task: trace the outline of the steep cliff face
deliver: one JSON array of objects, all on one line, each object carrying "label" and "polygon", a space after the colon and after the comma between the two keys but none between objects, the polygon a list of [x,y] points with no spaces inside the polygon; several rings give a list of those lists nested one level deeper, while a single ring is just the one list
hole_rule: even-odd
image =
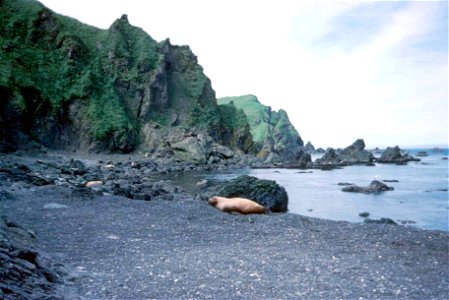
[{"label": "steep cliff face", "polygon": [[219,105],[233,105],[237,108],[243,110],[247,118],[255,146],[254,147],[258,157],[270,161],[295,161],[300,160],[304,153],[302,149],[303,145],[303,141],[294,127],[290,122],[287,114],[284,110],[272,111],[270,107],[261,104],[255,95],[245,95],[243,96],[219,98],[218,101]]},{"label": "steep cliff face", "polygon": [[211,136],[213,140],[244,152],[250,151],[252,143],[248,125],[242,124],[238,127],[232,125],[241,122],[245,123],[245,116],[229,113],[229,109],[219,107],[209,80],[188,46],[174,46],[167,40],[158,43],[141,29],[130,25],[126,15],[115,21],[108,30],[101,30],[56,14],[37,2],[21,0],[0,1],[0,94],[2,105],[0,112],[0,147],[4,151],[12,150],[31,140],[52,148],[80,148],[85,150],[131,152],[149,138],[144,128],[149,124],[155,128],[163,128],[165,134],[171,134],[169,128],[193,128]]}]

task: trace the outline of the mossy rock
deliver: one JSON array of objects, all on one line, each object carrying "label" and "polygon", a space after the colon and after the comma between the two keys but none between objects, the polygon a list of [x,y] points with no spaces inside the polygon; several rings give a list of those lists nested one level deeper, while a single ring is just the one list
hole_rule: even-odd
[{"label": "mossy rock", "polygon": [[246,175],[242,175],[226,184],[219,190],[218,195],[224,197],[240,197],[249,199],[255,201],[274,212],[286,212],[288,209],[288,196],[286,190],[275,182],[271,180],[259,179],[255,177]]}]

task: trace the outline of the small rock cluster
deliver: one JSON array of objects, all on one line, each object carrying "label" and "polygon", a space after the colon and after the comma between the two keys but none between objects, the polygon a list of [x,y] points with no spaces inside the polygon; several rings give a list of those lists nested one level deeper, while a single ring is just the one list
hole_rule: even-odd
[{"label": "small rock cluster", "polygon": [[372,164],[375,160],[373,154],[365,149],[365,144],[362,139],[358,139],[351,145],[340,151],[338,151],[332,148],[328,148],[324,155],[319,159],[315,160],[315,165],[320,168],[325,169],[331,167],[345,166],[355,164]]},{"label": "small rock cluster", "polygon": [[[40,159],[30,163],[11,162],[4,160],[0,160],[0,178],[4,182],[9,182],[12,188],[52,185],[67,187],[71,188],[71,196],[83,199],[92,199],[95,195],[110,194],[124,196],[131,199],[152,200],[161,197],[165,199],[173,199],[175,195],[184,192],[181,188],[172,184],[167,180],[160,180],[161,175],[184,171],[222,169],[236,165],[215,164],[214,165],[184,162],[165,164],[158,163],[151,159],[112,161],[98,161],[87,164],[79,160],[72,159],[68,161],[50,159],[45,161]],[[0,190],[0,198],[8,199],[15,196],[5,190]]]},{"label": "small rock cluster", "polygon": [[62,266],[54,265],[38,248],[35,234],[31,231],[27,230],[3,216],[0,220],[0,299],[65,299],[65,292],[62,291],[65,273]]},{"label": "small rock cluster", "polygon": [[356,164],[364,164],[368,166],[374,166],[374,162],[389,164],[405,164],[410,161],[419,161],[421,160],[408,154],[403,151],[397,146],[393,147],[389,147],[383,152],[379,158],[374,157],[373,152],[378,154],[381,150],[376,149],[372,151],[365,150],[365,144],[362,139],[358,139],[351,145],[343,149],[338,149],[328,148],[322,157],[316,160],[313,164],[314,168],[318,168],[324,170],[331,170],[333,169]]},{"label": "small rock cluster", "polygon": [[344,192],[365,193],[365,194],[374,193],[378,193],[386,191],[394,190],[394,188],[387,185],[377,180],[373,180],[367,187],[362,187],[355,185],[349,185],[341,189]]}]

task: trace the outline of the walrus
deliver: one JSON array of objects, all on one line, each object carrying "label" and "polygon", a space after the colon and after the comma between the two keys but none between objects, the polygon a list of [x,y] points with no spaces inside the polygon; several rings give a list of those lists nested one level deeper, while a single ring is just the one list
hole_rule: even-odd
[{"label": "walrus", "polygon": [[244,198],[229,198],[223,197],[216,196],[209,198],[208,203],[211,205],[224,212],[232,213],[249,214],[260,214],[267,213],[268,209],[254,201]]}]

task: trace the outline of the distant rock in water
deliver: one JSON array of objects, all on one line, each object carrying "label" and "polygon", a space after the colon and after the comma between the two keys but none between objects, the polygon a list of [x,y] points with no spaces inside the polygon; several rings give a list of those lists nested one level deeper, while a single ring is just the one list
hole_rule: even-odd
[{"label": "distant rock in water", "polygon": [[383,152],[381,156],[378,160],[379,163],[392,163],[399,164],[406,163],[410,161],[418,161],[420,160],[408,154],[403,152],[398,146],[394,146],[396,147],[389,147]]},{"label": "distant rock in water", "polygon": [[332,148],[328,148],[323,156],[315,161],[315,164],[319,166],[324,166],[328,165],[333,166],[337,166],[342,165],[341,161],[338,159],[338,155],[334,149]]},{"label": "distant rock in water", "polygon": [[426,151],[420,151],[416,153],[415,156],[421,157],[425,157],[429,155],[428,154]]},{"label": "distant rock in water", "polygon": [[341,186],[351,186],[355,184],[348,182],[347,182],[340,182],[336,185]]},{"label": "distant rock in water", "polygon": [[249,199],[255,201],[274,212],[286,212],[288,208],[288,196],[284,188],[278,185],[275,181],[259,179],[255,177],[244,175],[242,175],[226,184],[217,192],[219,196],[230,198],[235,197],[240,197]]},{"label": "distant rock in water", "polygon": [[314,154],[316,152],[315,148],[311,142],[309,140],[304,147],[304,149],[307,153],[312,154]]},{"label": "distant rock in water", "polygon": [[371,152],[365,150],[365,144],[363,139],[358,139],[351,145],[342,150],[338,155],[338,159],[345,163],[354,164],[358,164],[369,163],[374,161],[374,157]]},{"label": "distant rock in water", "polygon": [[318,166],[342,166],[356,164],[368,164],[372,163],[375,159],[371,152],[365,150],[365,144],[362,139],[358,139],[351,145],[345,148],[340,151],[332,148],[328,148],[325,154],[314,162]]},{"label": "distant rock in water", "polygon": [[272,163],[281,162],[297,162],[301,161],[305,164],[311,161],[310,156],[303,149],[303,141],[295,128],[290,122],[287,113],[281,109],[277,112],[272,110],[271,107],[261,104],[255,95],[246,95],[242,96],[220,98],[217,100],[220,105],[232,105],[239,109],[242,109],[247,117],[254,143],[255,151],[258,157],[266,162]]},{"label": "distant rock in water", "polygon": [[368,194],[369,193],[378,193],[386,191],[394,190],[394,188],[386,185],[380,181],[374,180],[366,187],[362,187],[355,185],[348,186],[343,188],[342,191],[345,192],[364,193]]}]

